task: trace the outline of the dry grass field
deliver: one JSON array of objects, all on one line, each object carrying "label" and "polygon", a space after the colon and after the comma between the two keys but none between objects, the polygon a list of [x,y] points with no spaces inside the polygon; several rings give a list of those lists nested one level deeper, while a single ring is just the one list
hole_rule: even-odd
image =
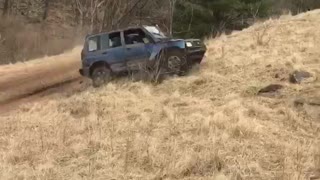
[{"label": "dry grass field", "polygon": [[[320,107],[315,103],[294,104],[297,98],[312,102],[320,99],[320,10],[296,16],[284,16],[279,19],[257,24],[243,31],[211,40],[207,40],[208,50],[207,57],[200,67],[188,76],[170,79],[157,86],[141,82],[130,82],[123,78],[98,89],[88,87],[87,91],[75,93],[63,93],[47,100],[31,104],[25,104],[7,115],[0,116],[0,179],[134,179],[159,180],[163,179],[206,180],[299,180],[320,179]],[[314,76],[300,84],[290,84],[288,75],[295,70],[302,70],[310,72]],[[270,84],[280,84],[285,87],[274,97],[257,96],[257,91]]]}]

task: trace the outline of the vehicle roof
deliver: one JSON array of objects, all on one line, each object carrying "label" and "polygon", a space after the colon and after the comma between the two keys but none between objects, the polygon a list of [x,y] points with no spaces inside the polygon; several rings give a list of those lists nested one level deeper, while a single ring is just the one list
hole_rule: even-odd
[{"label": "vehicle roof", "polygon": [[104,34],[108,34],[116,32],[126,31],[127,30],[141,28],[145,28],[143,27],[148,25],[136,25],[134,26],[129,26],[125,28],[112,30],[113,31],[106,31],[97,33],[89,34],[86,35],[86,39],[88,37],[101,35]]}]

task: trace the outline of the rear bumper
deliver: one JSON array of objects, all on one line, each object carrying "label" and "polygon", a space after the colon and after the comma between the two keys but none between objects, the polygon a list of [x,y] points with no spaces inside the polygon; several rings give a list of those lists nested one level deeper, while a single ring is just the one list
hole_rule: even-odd
[{"label": "rear bumper", "polygon": [[82,76],[84,76],[83,69],[79,69],[79,74]]},{"label": "rear bumper", "polygon": [[82,76],[86,77],[90,77],[90,72],[89,68],[83,68],[79,69],[79,74]]}]

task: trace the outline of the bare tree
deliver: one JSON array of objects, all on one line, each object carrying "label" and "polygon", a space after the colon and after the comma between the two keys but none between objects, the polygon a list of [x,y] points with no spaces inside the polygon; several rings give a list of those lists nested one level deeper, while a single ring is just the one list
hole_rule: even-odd
[{"label": "bare tree", "polygon": [[45,0],[44,2],[45,6],[44,4],[44,9],[43,20],[46,20],[48,16],[49,6],[50,0]]},{"label": "bare tree", "polygon": [[251,15],[255,22],[256,20],[258,15],[262,4],[262,1],[259,2],[255,4],[254,3],[250,5],[250,11]]},{"label": "bare tree", "polygon": [[6,40],[3,38],[2,37],[1,32],[0,35],[0,44]]},{"label": "bare tree", "polygon": [[3,14],[4,16],[8,14],[10,6],[10,0],[5,0],[4,3]]},{"label": "bare tree", "polygon": [[173,25],[174,17],[175,9],[175,5],[177,0],[169,0],[170,8],[170,14],[169,12],[170,16],[170,19],[169,32],[171,36],[173,33]]},{"label": "bare tree", "polygon": [[97,20],[97,16],[99,8],[107,1],[105,0],[91,0],[90,3],[90,10],[89,14],[90,18],[90,31],[92,32],[94,29],[94,22],[96,18]]},{"label": "bare tree", "polygon": [[[175,5],[178,0],[168,0],[164,1],[152,0],[70,0],[0,0],[4,5],[3,12],[0,14],[8,14],[9,12],[14,14],[21,15],[32,20],[32,22],[38,23],[46,20],[51,16],[53,17],[49,20],[55,21],[60,18],[61,21],[75,25],[86,31],[97,32],[106,31],[124,27],[126,26],[142,24],[157,25],[164,31],[169,34],[173,34],[174,15],[175,11]],[[74,20],[70,22],[70,17],[74,18]]]}]

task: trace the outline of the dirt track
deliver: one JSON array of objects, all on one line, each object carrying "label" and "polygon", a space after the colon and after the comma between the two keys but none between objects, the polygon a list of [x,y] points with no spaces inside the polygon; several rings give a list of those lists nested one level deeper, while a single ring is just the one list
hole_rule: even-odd
[{"label": "dirt track", "polygon": [[73,90],[79,88],[79,84],[83,81],[78,72],[80,65],[80,48],[78,47],[71,51],[61,55],[37,59],[26,63],[22,63],[11,65],[0,66],[0,113],[12,109],[22,103],[29,102],[36,99],[53,93],[54,92]]}]

